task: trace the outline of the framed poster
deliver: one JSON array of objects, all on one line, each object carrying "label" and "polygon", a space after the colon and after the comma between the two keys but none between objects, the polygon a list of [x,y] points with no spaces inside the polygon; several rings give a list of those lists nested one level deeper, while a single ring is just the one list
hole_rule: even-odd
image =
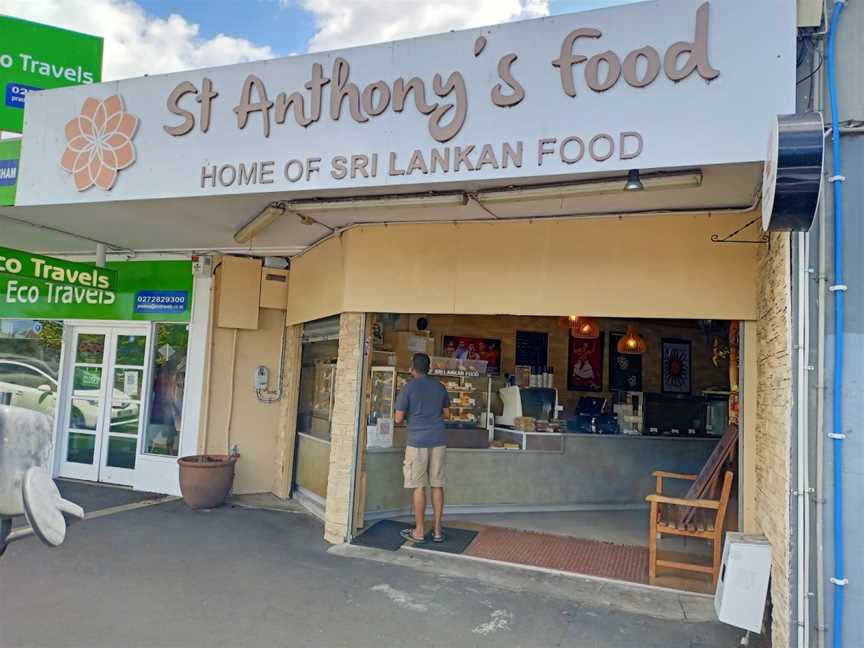
[{"label": "framed poster", "polygon": [[543,332],[533,332],[516,330],[516,339],[515,365],[540,366],[548,366],[548,334]]},{"label": "framed poster", "polygon": [[603,357],[604,335],[602,331],[597,339],[589,340],[569,337],[568,366],[568,373],[567,378],[568,390],[575,391],[603,391]]},{"label": "framed poster", "polygon": [[482,360],[487,362],[486,374],[492,376],[500,375],[501,359],[501,341],[497,339],[489,339],[466,336],[443,336],[443,348],[442,357],[473,360]]},{"label": "framed poster", "polygon": [[662,347],[661,367],[662,375],[662,391],[666,393],[691,394],[692,371],[691,342],[686,340],[662,338]]},{"label": "framed poster", "polygon": [[617,347],[620,340],[624,337],[626,333],[616,332],[611,332],[609,342],[609,359],[610,367],[609,386],[611,390],[632,391],[642,392],[642,354],[622,354],[618,352]]}]

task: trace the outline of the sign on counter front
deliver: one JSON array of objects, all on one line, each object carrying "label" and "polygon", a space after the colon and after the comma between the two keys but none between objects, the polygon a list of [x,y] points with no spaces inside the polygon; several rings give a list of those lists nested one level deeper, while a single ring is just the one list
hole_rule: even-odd
[{"label": "sign on counter front", "polygon": [[188,321],[190,316],[192,288],[191,261],[150,261],[110,263],[103,268],[0,247],[0,318],[54,319],[156,320]]},{"label": "sign on counter front", "polygon": [[795,7],[787,0],[662,0],[342,50],[34,94],[29,104],[17,204],[30,205],[296,191],[345,190],[417,186],[430,191],[437,183],[529,179],[591,173],[760,161],[775,114],[795,110]]},{"label": "sign on counter front", "polygon": [[101,79],[103,39],[97,37],[6,16],[0,15],[0,131],[22,132],[25,106],[28,94],[36,91],[73,85],[98,83]]}]

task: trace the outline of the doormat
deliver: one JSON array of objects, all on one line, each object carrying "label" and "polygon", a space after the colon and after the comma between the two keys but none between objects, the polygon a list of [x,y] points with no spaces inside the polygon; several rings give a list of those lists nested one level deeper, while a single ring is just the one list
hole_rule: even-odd
[{"label": "doormat", "polygon": [[360,535],[352,539],[352,544],[390,551],[395,551],[399,549],[405,541],[400,535],[400,531],[407,528],[412,528],[412,524],[391,520],[381,520],[375,523]]},{"label": "doormat", "polygon": [[443,527],[445,539],[443,543],[438,543],[432,542],[432,536],[431,531],[427,536],[427,542],[421,545],[417,545],[417,548],[427,550],[453,554],[462,554],[469,546],[478,535],[477,531],[453,528]]},{"label": "doormat", "polygon": [[646,547],[614,544],[595,540],[574,538],[537,532],[494,527],[482,529],[477,538],[465,552],[466,555],[507,562],[643,584],[648,584],[648,567],[649,553]]}]

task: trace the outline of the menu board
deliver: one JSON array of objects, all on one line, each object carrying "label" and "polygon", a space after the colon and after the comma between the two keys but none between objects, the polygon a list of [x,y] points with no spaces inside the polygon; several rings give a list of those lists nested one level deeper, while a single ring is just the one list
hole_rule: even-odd
[{"label": "menu board", "polygon": [[516,352],[515,365],[540,366],[547,366],[548,354],[548,334],[543,332],[516,331]]}]

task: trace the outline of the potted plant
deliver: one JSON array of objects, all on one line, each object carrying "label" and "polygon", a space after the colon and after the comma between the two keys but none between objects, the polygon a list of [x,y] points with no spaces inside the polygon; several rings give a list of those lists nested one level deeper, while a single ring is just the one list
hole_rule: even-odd
[{"label": "potted plant", "polygon": [[203,454],[178,458],[180,491],[185,502],[191,509],[204,509],[217,507],[223,505],[232,485],[235,471],[235,465],[239,455]]}]

